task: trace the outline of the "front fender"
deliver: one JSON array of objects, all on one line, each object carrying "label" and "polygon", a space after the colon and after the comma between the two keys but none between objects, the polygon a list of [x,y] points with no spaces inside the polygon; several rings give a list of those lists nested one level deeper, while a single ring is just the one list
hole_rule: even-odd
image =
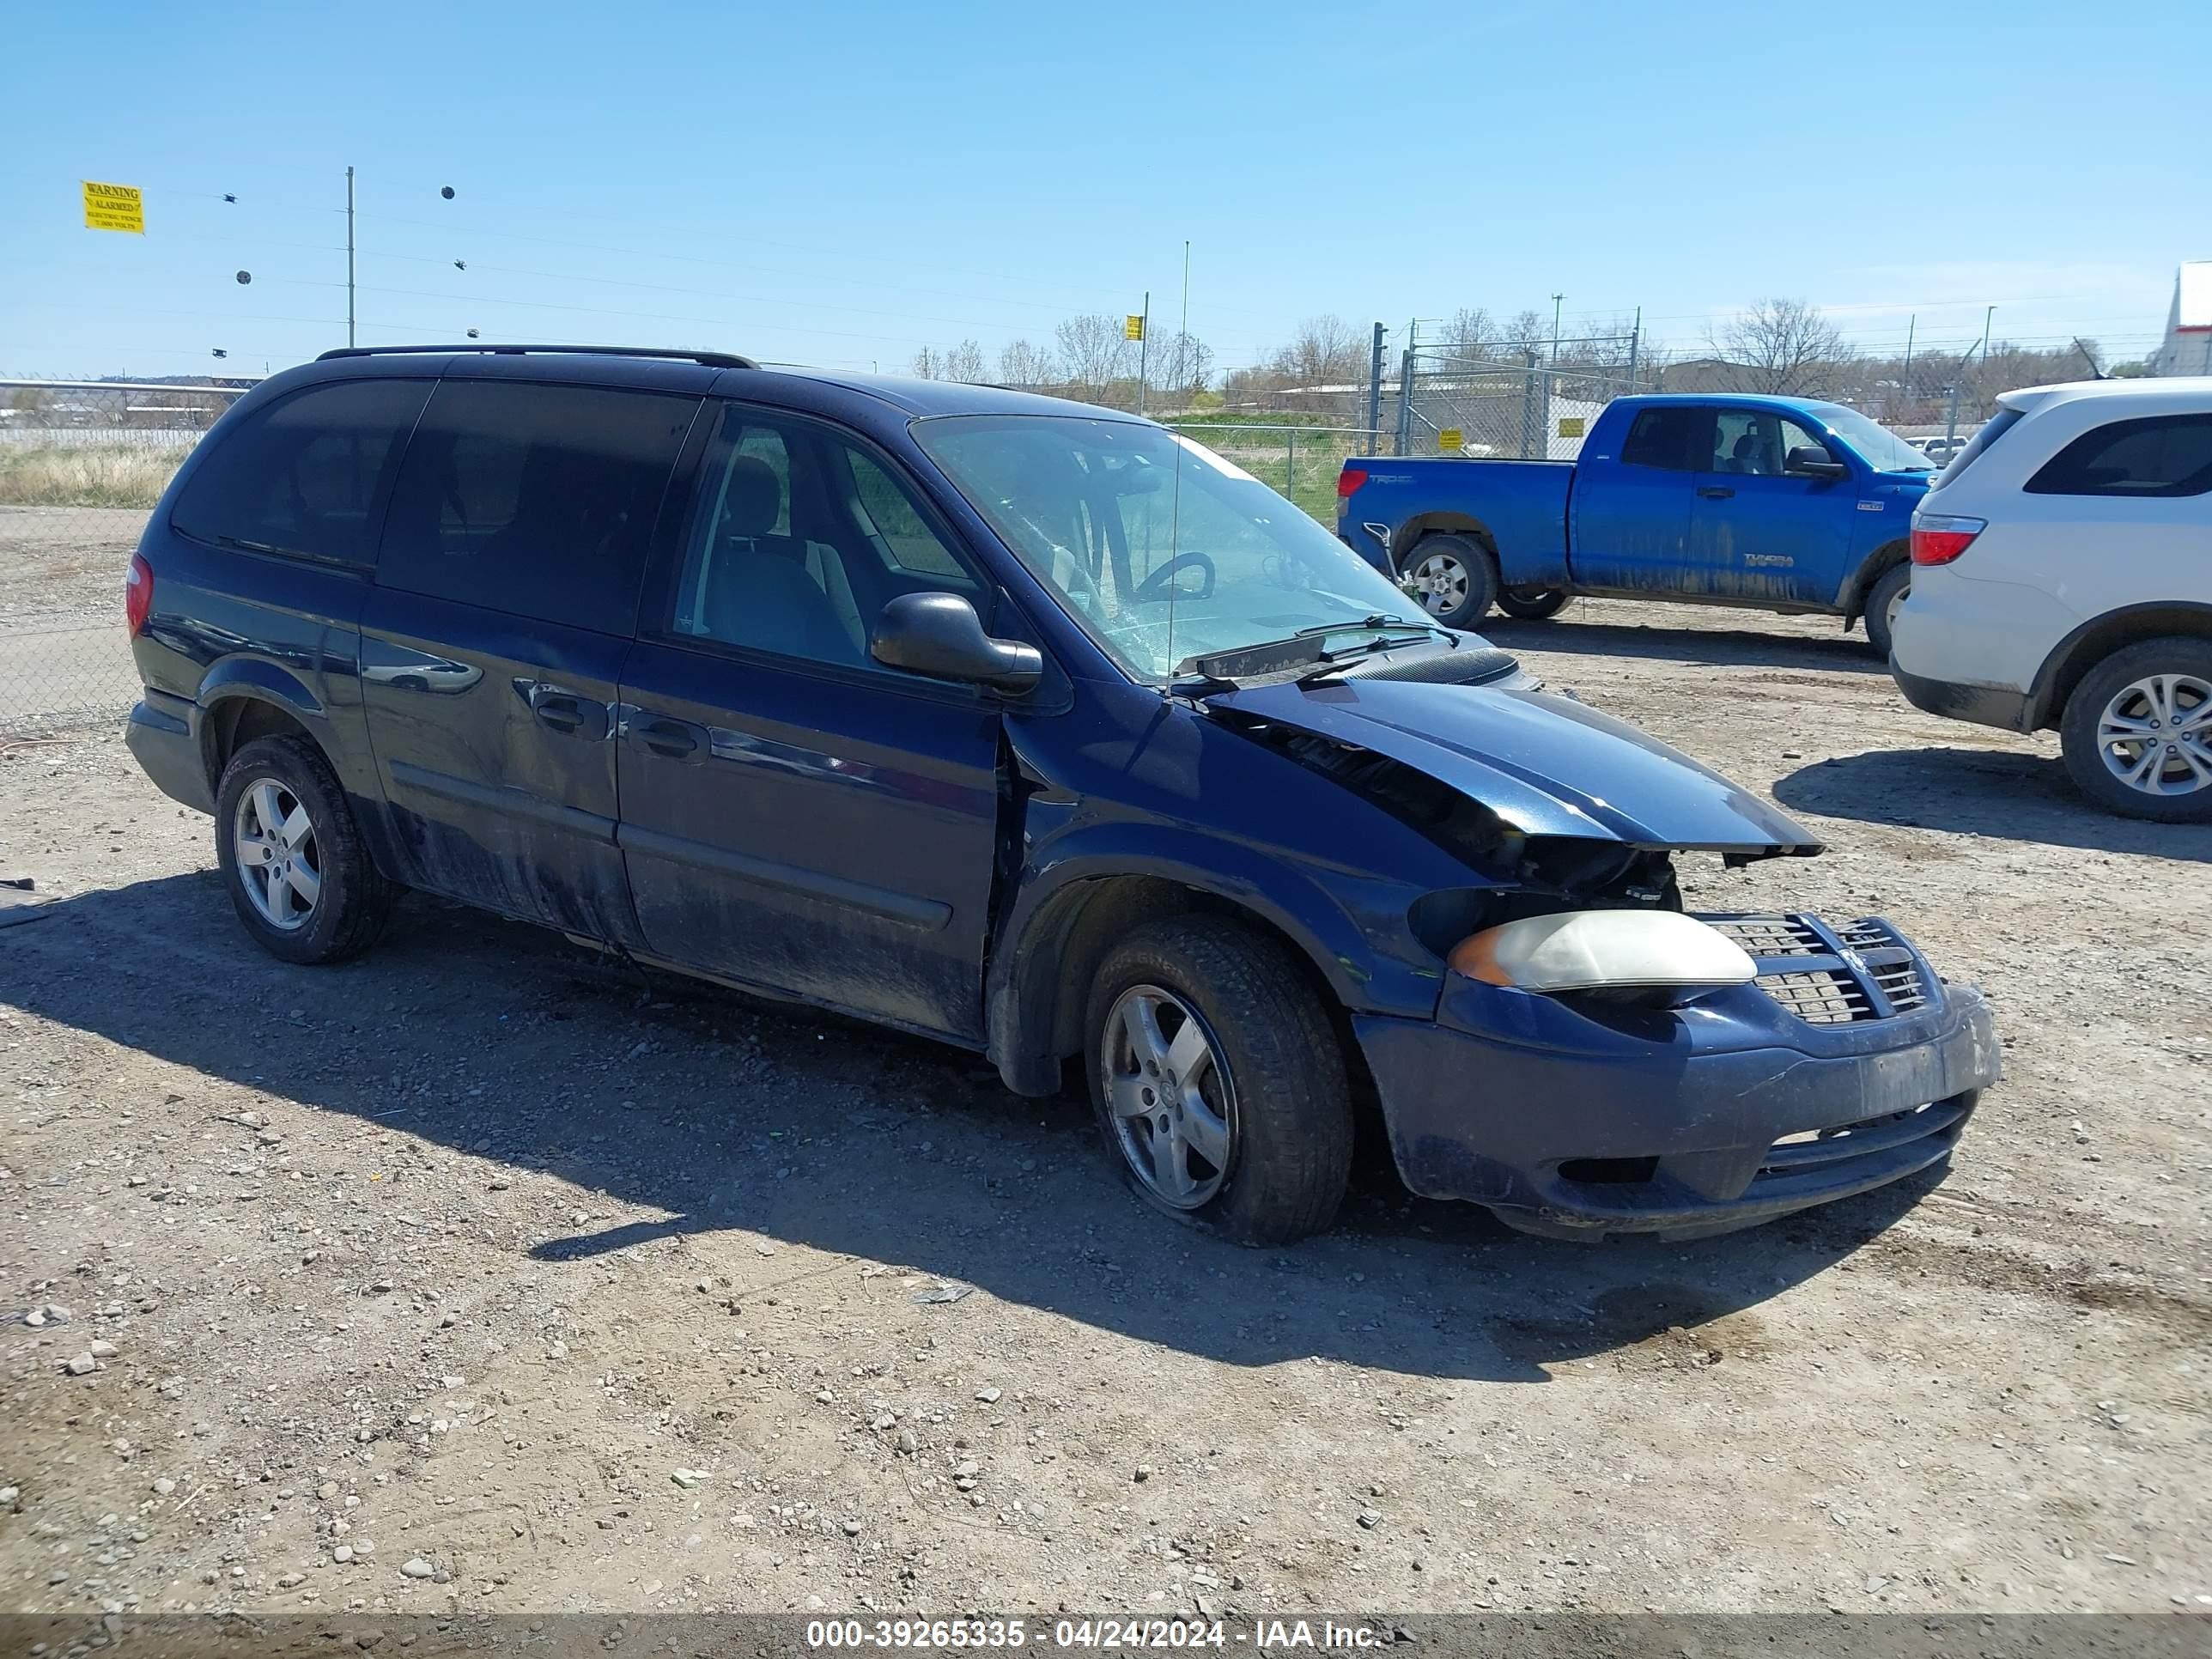
[{"label": "front fender", "polygon": [[1341,1005],[1357,1011],[1393,1011],[1412,1019],[1432,1018],[1443,982],[1442,966],[1413,937],[1407,914],[1422,890],[1412,884],[1332,866],[1326,881],[1277,854],[1179,826],[1118,820],[1075,823],[1073,807],[1031,804],[1029,815],[1032,847],[992,953],[986,987],[990,1053],[1011,1087],[1027,1093],[1049,1093],[1058,1085],[1060,1060],[1075,1038],[1091,977],[1111,942],[1133,927],[1197,908],[1206,894],[1276,931],[1310,962]]}]

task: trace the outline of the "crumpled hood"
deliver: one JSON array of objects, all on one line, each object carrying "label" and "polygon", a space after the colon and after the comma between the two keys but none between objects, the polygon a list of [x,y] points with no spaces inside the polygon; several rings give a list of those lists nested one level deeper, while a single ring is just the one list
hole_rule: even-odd
[{"label": "crumpled hood", "polygon": [[1567,697],[1540,691],[1348,678],[1306,686],[1285,684],[1224,691],[1205,699],[1206,707],[1298,729],[1368,750],[1419,770],[1488,807],[1528,835],[1607,839],[1641,848],[1716,851],[1751,856],[1818,853],[1821,844],[1790,818],[1724,777],[1630,726]]}]

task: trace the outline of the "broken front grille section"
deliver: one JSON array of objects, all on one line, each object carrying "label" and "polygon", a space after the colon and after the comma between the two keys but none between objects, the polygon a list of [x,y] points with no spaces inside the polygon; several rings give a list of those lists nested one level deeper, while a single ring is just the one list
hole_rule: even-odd
[{"label": "broken front grille section", "polygon": [[1820,1024],[1848,1024],[1877,1018],[1870,997],[1848,973],[1836,969],[1761,975],[1756,983],[1787,1012],[1808,1023]]},{"label": "broken front grille section", "polygon": [[1930,996],[1918,964],[1902,939],[1883,921],[1869,917],[1829,932],[1802,915],[1709,917],[1708,921],[1754,958],[1759,970],[1757,984],[1786,1012],[1808,1024],[1831,1025],[1864,1022],[1908,1013],[1926,1006]]}]

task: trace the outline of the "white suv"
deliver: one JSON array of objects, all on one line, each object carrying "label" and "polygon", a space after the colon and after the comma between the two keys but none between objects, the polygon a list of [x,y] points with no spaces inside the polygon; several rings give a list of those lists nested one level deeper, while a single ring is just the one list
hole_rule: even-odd
[{"label": "white suv", "polygon": [[2212,821],[2212,378],[2093,381],[2007,392],[1996,415],[1933,483],[1912,518],[1911,591],[1893,624],[1892,673],[1910,702],[1931,713],[2026,732],[2057,727],[2073,781],[2091,800],[2118,813],[2166,821]]}]

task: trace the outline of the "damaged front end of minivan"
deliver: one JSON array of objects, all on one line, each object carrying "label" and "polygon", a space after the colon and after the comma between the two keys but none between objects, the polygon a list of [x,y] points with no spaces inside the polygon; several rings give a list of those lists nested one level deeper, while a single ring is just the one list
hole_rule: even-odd
[{"label": "damaged front end of minivan", "polygon": [[2001,1066],[1990,1017],[1978,991],[1944,981],[1906,936],[1883,917],[1685,914],[1673,863],[1680,854],[1717,855],[1732,865],[1821,851],[1800,825],[1727,780],[1626,725],[1513,675],[1481,687],[1353,674],[1328,679],[1224,688],[1203,699],[1206,715],[1376,805],[1468,867],[1468,884],[1420,896],[1407,924],[1443,967],[1433,1018],[1353,1012],[1350,1021],[1373,1079],[1400,1175],[1415,1194],[1484,1204],[1520,1230],[1580,1239],[1634,1232],[1681,1237],[1729,1230],[1876,1188],[1942,1163]]}]

